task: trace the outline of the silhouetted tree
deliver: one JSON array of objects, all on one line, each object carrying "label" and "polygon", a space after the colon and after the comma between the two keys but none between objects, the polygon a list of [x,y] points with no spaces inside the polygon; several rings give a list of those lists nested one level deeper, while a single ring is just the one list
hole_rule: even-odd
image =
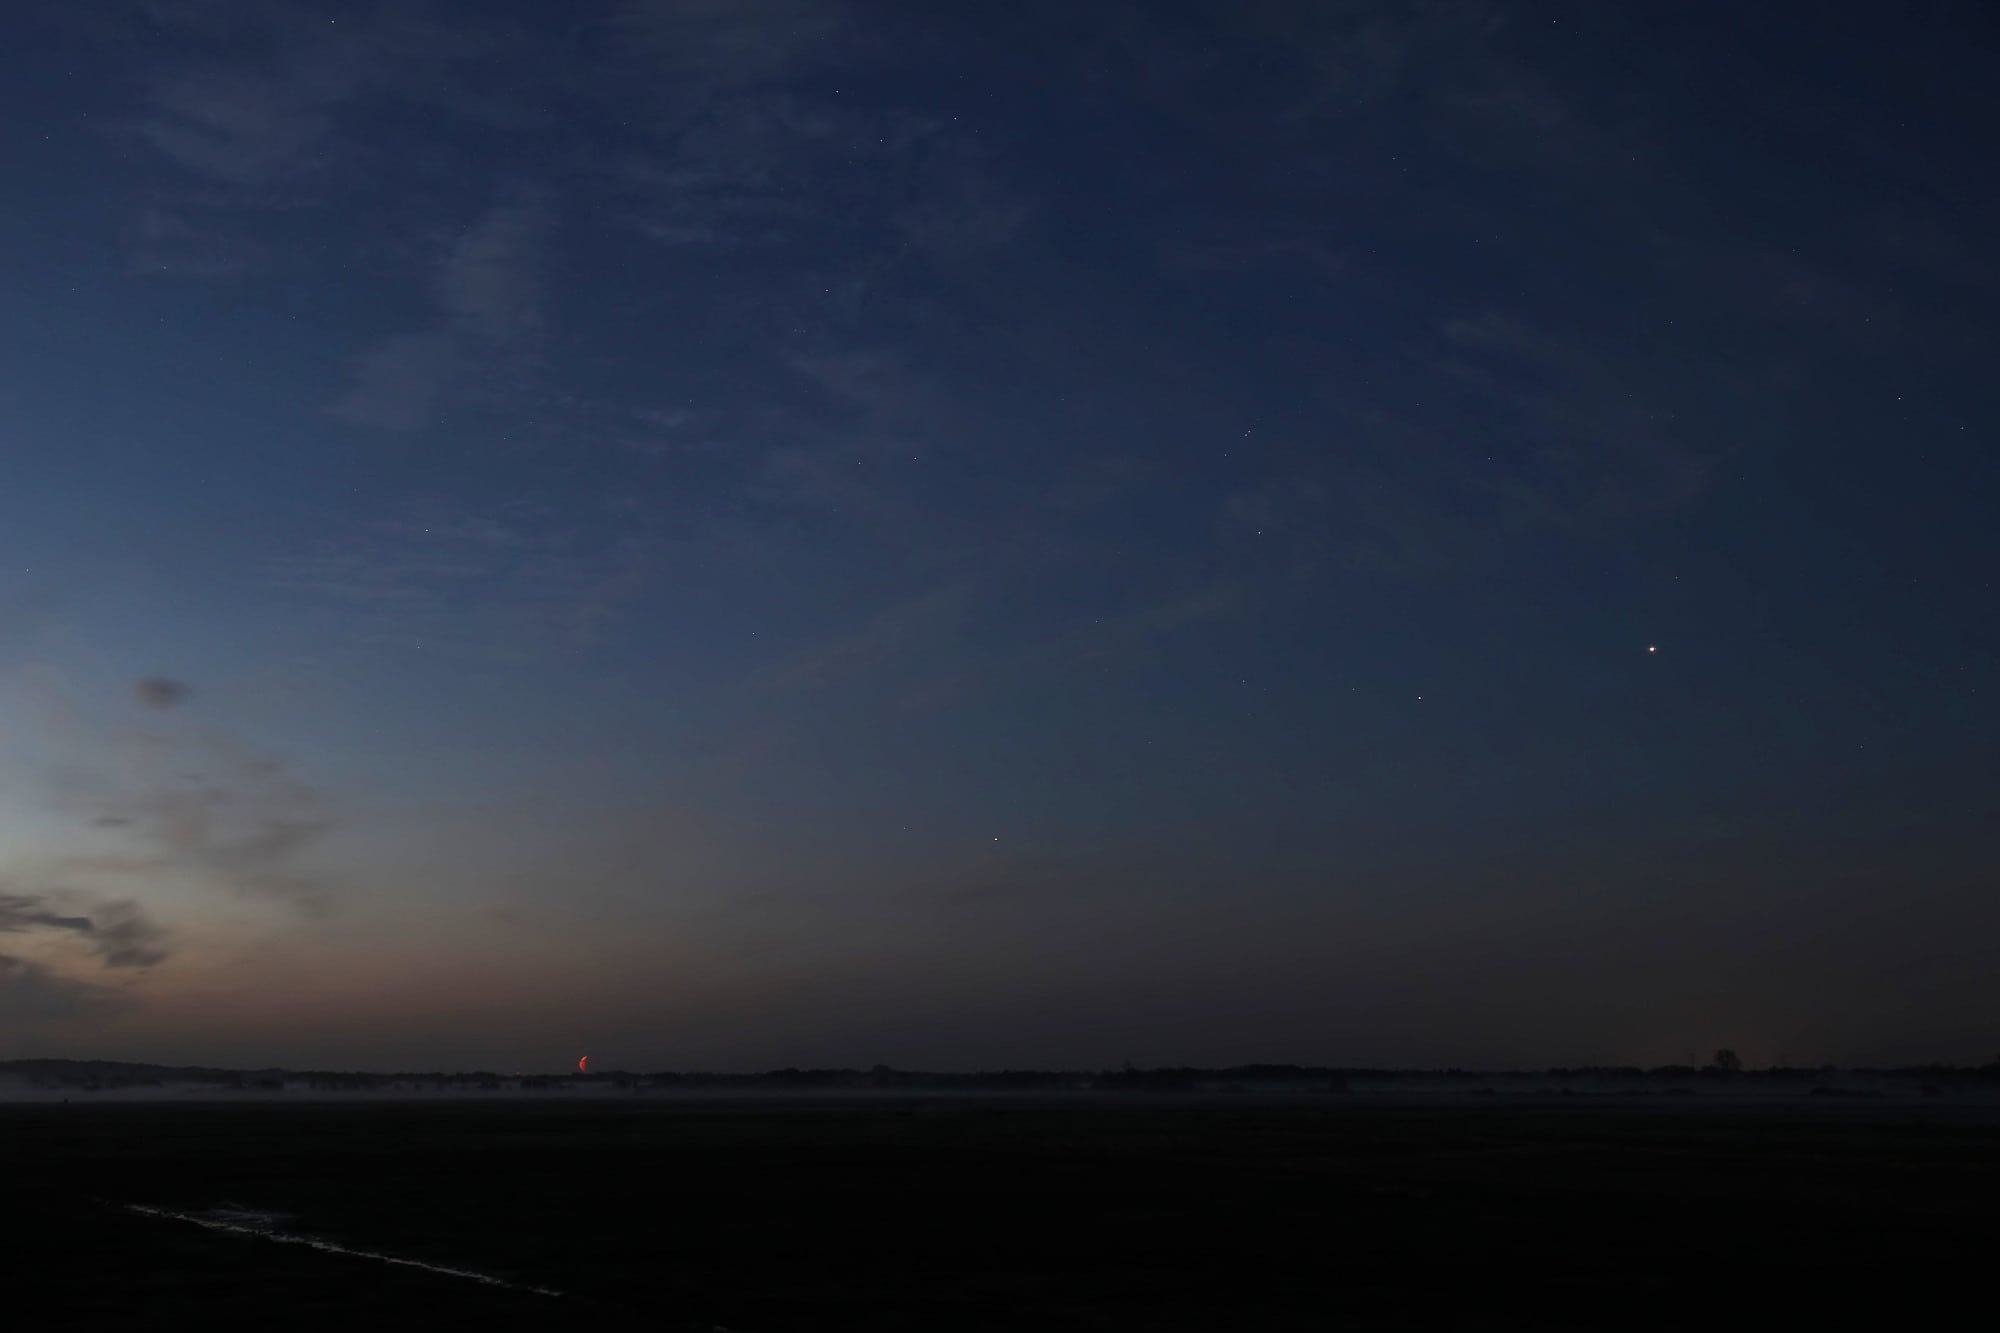
[{"label": "silhouetted tree", "polygon": [[1721,1073],[1736,1073],[1742,1070],[1742,1061],[1736,1052],[1728,1048],[1723,1048],[1716,1051],[1711,1062],[1711,1069]]}]

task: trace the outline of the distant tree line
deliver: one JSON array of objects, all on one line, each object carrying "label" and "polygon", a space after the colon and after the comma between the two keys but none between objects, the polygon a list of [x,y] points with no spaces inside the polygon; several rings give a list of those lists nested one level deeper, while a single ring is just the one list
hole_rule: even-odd
[{"label": "distant tree line", "polygon": [[1221,1067],[1178,1066],[1089,1070],[1006,1069],[974,1072],[903,1070],[880,1064],[867,1068],[787,1068],[749,1073],[615,1070],[587,1073],[501,1075],[495,1072],[396,1072],[246,1070],[49,1059],[0,1061],[0,1078],[11,1077],[35,1086],[89,1091],[195,1084],[231,1090],[273,1091],[291,1088],[327,1093],[555,1091],[577,1089],[631,1091],[655,1090],[971,1092],[1105,1091],[1159,1093],[1260,1091],[1340,1092],[1373,1085],[1420,1086],[1464,1083],[1625,1086],[1671,1090],[1725,1080],[1748,1079],[1829,1089],[1840,1079],[1898,1085],[1929,1091],[2000,1085],[2000,1058],[1977,1067],[1934,1064],[1878,1068],[1774,1067],[1749,1072],[1735,1052],[1722,1048],[1704,1065],[1554,1067],[1541,1070],[1416,1069],[1259,1063]]}]

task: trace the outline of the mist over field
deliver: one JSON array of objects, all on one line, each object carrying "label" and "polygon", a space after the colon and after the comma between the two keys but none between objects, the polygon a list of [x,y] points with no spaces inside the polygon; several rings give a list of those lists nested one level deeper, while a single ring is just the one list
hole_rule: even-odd
[{"label": "mist over field", "polygon": [[17,1061],[0,1064],[0,1102],[193,1103],[277,1104],[320,1101],[457,1101],[778,1102],[920,1102],[933,1107],[1007,1100],[1081,1104],[1196,1103],[1214,1105],[1255,1102],[1329,1107],[1362,1102],[1381,1105],[1622,1104],[1667,1111],[1702,1106],[1745,1107],[1916,1102],[2000,1109],[2000,1066],[1865,1070],[1819,1069],[1745,1070],[1712,1066],[1525,1071],[1320,1069],[1268,1065],[1209,1070],[1187,1068],[959,1073],[894,1070],[792,1069],[750,1073],[582,1073],[544,1075],[196,1070],[100,1062]]}]

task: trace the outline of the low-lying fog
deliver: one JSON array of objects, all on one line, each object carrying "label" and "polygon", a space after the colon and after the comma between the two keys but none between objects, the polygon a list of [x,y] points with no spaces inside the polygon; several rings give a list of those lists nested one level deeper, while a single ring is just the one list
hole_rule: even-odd
[{"label": "low-lying fog", "polygon": [[699,1080],[604,1075],[543,1077],[329,1076],[272,1072],[229,1078],[73,1078],[0,1074],[0,1103],[73,1104],[173,1102],[288,1103],[319,1101],[418,1101],[441,1102],[601,1100],[776,1102],[872,1101],[935,1106],[1004,1100],[1048,1103],[1352,1105],[1357,1103],[1448,1104],[1641,1104],[1652,1107],[1775,1104],[1829,1105],[1942,1102],[2000,1105],[2000,1082],[1950,1077],[1932,1080],[1900,1071],[1781,1071],[1673,1078],[1654,1073],[1565,1075],[1511,1074],[1387,1074],[1293,1082],[1192,1081],[1166,1088],[1135,1088],[1079,1077],[1070,1083],[1033,1087],[926,1086],[916,1081],[881,1087],[862,1082],[799,1086],[752,1077]]}]

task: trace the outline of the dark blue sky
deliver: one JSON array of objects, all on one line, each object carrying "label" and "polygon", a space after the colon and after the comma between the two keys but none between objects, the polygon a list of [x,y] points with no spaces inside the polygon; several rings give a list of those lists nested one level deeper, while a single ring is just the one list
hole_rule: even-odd
[{"label": "dark blue sky", "polygon": [[1987,82],[2000,32],[1981,7],[1225,3],[948,6],[803,0],[645,0],[605,5],[194,3],[27,4],[0,45],[8,189],[0,245],[0,1052],[363,1065],[617,1065],[1655,1062],[1732,1044],[1753,1061],[1989,1058],[2000,997],[1994,608],[1999,156]]}]

